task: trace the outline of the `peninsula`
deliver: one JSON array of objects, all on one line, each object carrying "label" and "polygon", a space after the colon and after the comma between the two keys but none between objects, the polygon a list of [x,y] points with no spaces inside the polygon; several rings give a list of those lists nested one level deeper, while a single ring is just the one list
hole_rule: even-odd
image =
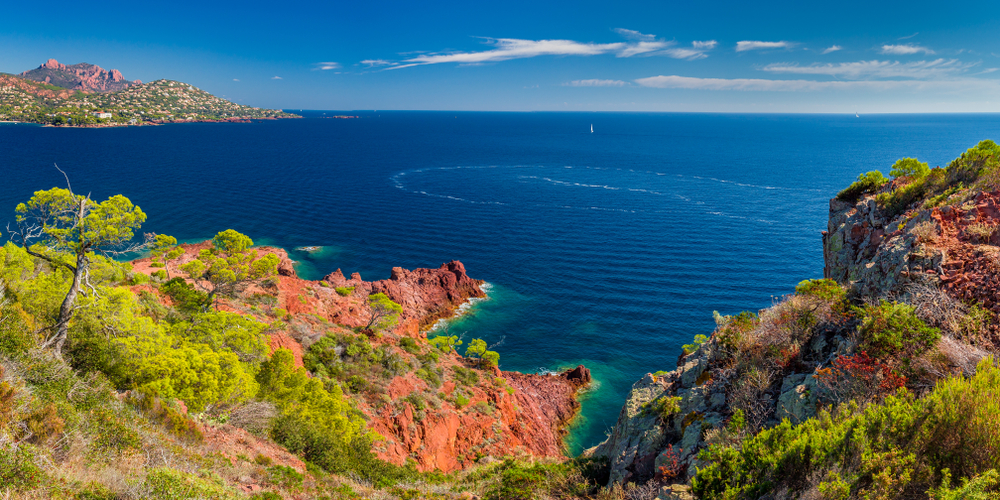
[{"label": "peninsula", "polygon": [[295,118],[300,116],[281,111],[244,106],[215,96],[190,84],[171,80],[158,80],[148,83],[126,80],[118,70],[107,71],[98,66],[85,63],[65,65],[51,59],[37,68],[15,75],[0,73],[0,120],[61,126],[119,126],[200,121],[205,122],[243,122],[256,119]]}]

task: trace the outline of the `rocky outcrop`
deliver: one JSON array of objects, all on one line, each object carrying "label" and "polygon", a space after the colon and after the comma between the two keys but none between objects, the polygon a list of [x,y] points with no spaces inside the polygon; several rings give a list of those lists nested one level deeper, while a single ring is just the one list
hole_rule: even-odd
[{"label": "rocky outcrop", "polygon": [[458,261],[451,261],[436,269],[418,269],[411,271],[398,267],[392,268],[390,279],[371,282],[364,281],[356,273],[348,280],[339,269],[323,278],[332,287],[354,287],[354,295],[362,297],[377,293],[383,293],[403,307],[402,328],[413,334],[442,318],[451,316],[456,308],[470,298],[483,298],[485,294],[480,287],[485,282],[470,278],[467,274],[464,265]]},{"label": "rocky outcrop", "polygon": [[108,71],[96,65],[85,63],[70,65],[64,65],[54,59],[50,59],[45,63],[33,70],[23,72],[19,76],[27,79],[45,83],[73,90],[78,90],[86,92],[110,92],[123,90],[131,86],[142,84],[140,80],[126,81],[121,72],[115,69]]},{"label": "rocky outcrop", "polygon": [[[347,279],[339,269],[316,282],[299,278],[285,250],[264,246],[255,250],[260,254],[271,253],[279,257],[278,275],[270,286],[251,286],[242,294],[257,301],[253,306],[246,300],[222,300],[219,308],[257,316],[267,324],[280,316],[288,326],[284,330],[270,332],[271,348],[289,348],[301,367],[304,349],[327,334],[356,335],[369,322],[370,310],[365,300],[370,294],[383,293],[402,306],[401,320],[394,331],[367,336],[373,347],[393,353],[411,371],[387,381],[383,392],[358,392],[351,395],[354,405],[366,415],[370,429],[386,438],[375,443],[374,450],[380,458],[400,465],[413,460],[418,469],[452,471],[472,465],[482,458],[512,456],[563,457],[565,428],[580,408],[575,395],[592,381],[590,371],[582,365],[557,375],[538,375],[479,368],[475,362],[453,353],[435,352],[432,371],[442,377],[435,381],[426,370],[421,376],[413,367],[427,367],[430,347],[424,342],[426,327],[453,314],[466,301],[485,297],[481,281],[469,277],[462,262],[451,261],[435,269],[392,269],[390,279],[368,282],[356,273]],[[212,247],[210,241],[184,246],[185,254],[167,265],[171,276],[186,276],[178,267],[197,257],[200,250]],[[133,262],[133,270],[147,274],[158,271],[147,257]],[[399,338],[410,337],[423,346],[417,351],[400,349]],[[470,379],[457,380],[455,373],[465,373]]]}]

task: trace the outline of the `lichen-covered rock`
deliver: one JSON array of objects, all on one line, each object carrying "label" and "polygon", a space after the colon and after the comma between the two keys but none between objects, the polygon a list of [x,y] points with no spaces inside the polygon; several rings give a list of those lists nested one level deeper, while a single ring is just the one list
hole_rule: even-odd
[{"label": "lichen-covered rock", "polygon": [[775,414],[776,419],[780,421],[787,418],[794,424],[800,423],[807,419],[816,415],[818,398],[821,392],[816,379],[812,374],[794,374],[784,378]]},{"label": "lichen-covered rock", "polygon": [[666,446],[668,439],[668,431],[660,424],[660,417],[649,409],[650,404],[667,394],[666,377],[656,377],[648,373],[646,376],[634,384],[623,406],[612,434],[603,442],[586,453],[591,456],[608,458],[611,470],[610,484],[624,482],[637,474],[650,475],[654,473],[654,460]]}]

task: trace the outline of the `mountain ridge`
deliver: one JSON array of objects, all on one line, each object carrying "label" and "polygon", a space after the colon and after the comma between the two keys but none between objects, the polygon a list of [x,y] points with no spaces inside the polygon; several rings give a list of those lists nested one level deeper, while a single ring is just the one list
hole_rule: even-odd
[{"label": "mountain ridge", "polygon": [[60,63],[55,59],[49,59],[37,68],[22,72],[18,76],[31,80],[46,83],[73,90],[78,90],[86,92],[111,92],[123,90],[131,86],[143,84],[140,80],[127,81],[118,69],[106,70],[97,65],[82,63],[67,65]]}]

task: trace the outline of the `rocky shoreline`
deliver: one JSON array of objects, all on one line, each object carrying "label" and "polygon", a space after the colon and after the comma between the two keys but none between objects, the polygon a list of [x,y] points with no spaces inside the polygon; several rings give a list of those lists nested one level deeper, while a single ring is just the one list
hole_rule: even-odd
[{"label": "rocky shoreline", "polygon": [[[468,467],[485,457],[499,458],[507,455],[564,458],[566,428],[579,411],[578,392],[591,382],[590,372],[583,365],[558,375],[525,374],[478,367],[476,362],[453,353],[438,353],[434,368],[445,375],[439,385],[411,370],[386,381],[384,392],[353,394],[352,403],[367,416],[370,429],[385,437],[374,449],[379,458],[401,465],[412,459],[420,470],[452,471]],[[246,295],[267,294],[276,298],[272,310],[286,312],[288,328],[270,333],[272,349],[289,348],[300,366],[309,347],[331,332],[345,334],[366,325],[368,310],[365,300],[370,294],[383,293],[403,307],[399,323],[390,334],[369,340],[374,347],[390,349],[409,366],[420,366],[422,357],[397,347],[405,337],[425,347],[427,330],[440,319],[451,317],[467,300],[486,297],[482,281],[470,277],[461,261],[448,262],[435,269],[413,269],[393,268],[389,280],[365,281],[357,272],[346,278],[339,269],[316,281],[299,279],[285,249],[259,246],[257,254],[271,253],[280,257],[279,271],[274,288],[247,289]],[[210,242],[183,245],[184,256],[167,264],[171,276],[183,276],[178,267],[195,257],[200,250],[211,246]],[[221,309],[253,315],[261,314],[234,300],[221,302]],[[160,269],[151,266],[151,258],[133,261],[133,270],[147,275]],[[469,376],[478,381],[469,384]]]}]

